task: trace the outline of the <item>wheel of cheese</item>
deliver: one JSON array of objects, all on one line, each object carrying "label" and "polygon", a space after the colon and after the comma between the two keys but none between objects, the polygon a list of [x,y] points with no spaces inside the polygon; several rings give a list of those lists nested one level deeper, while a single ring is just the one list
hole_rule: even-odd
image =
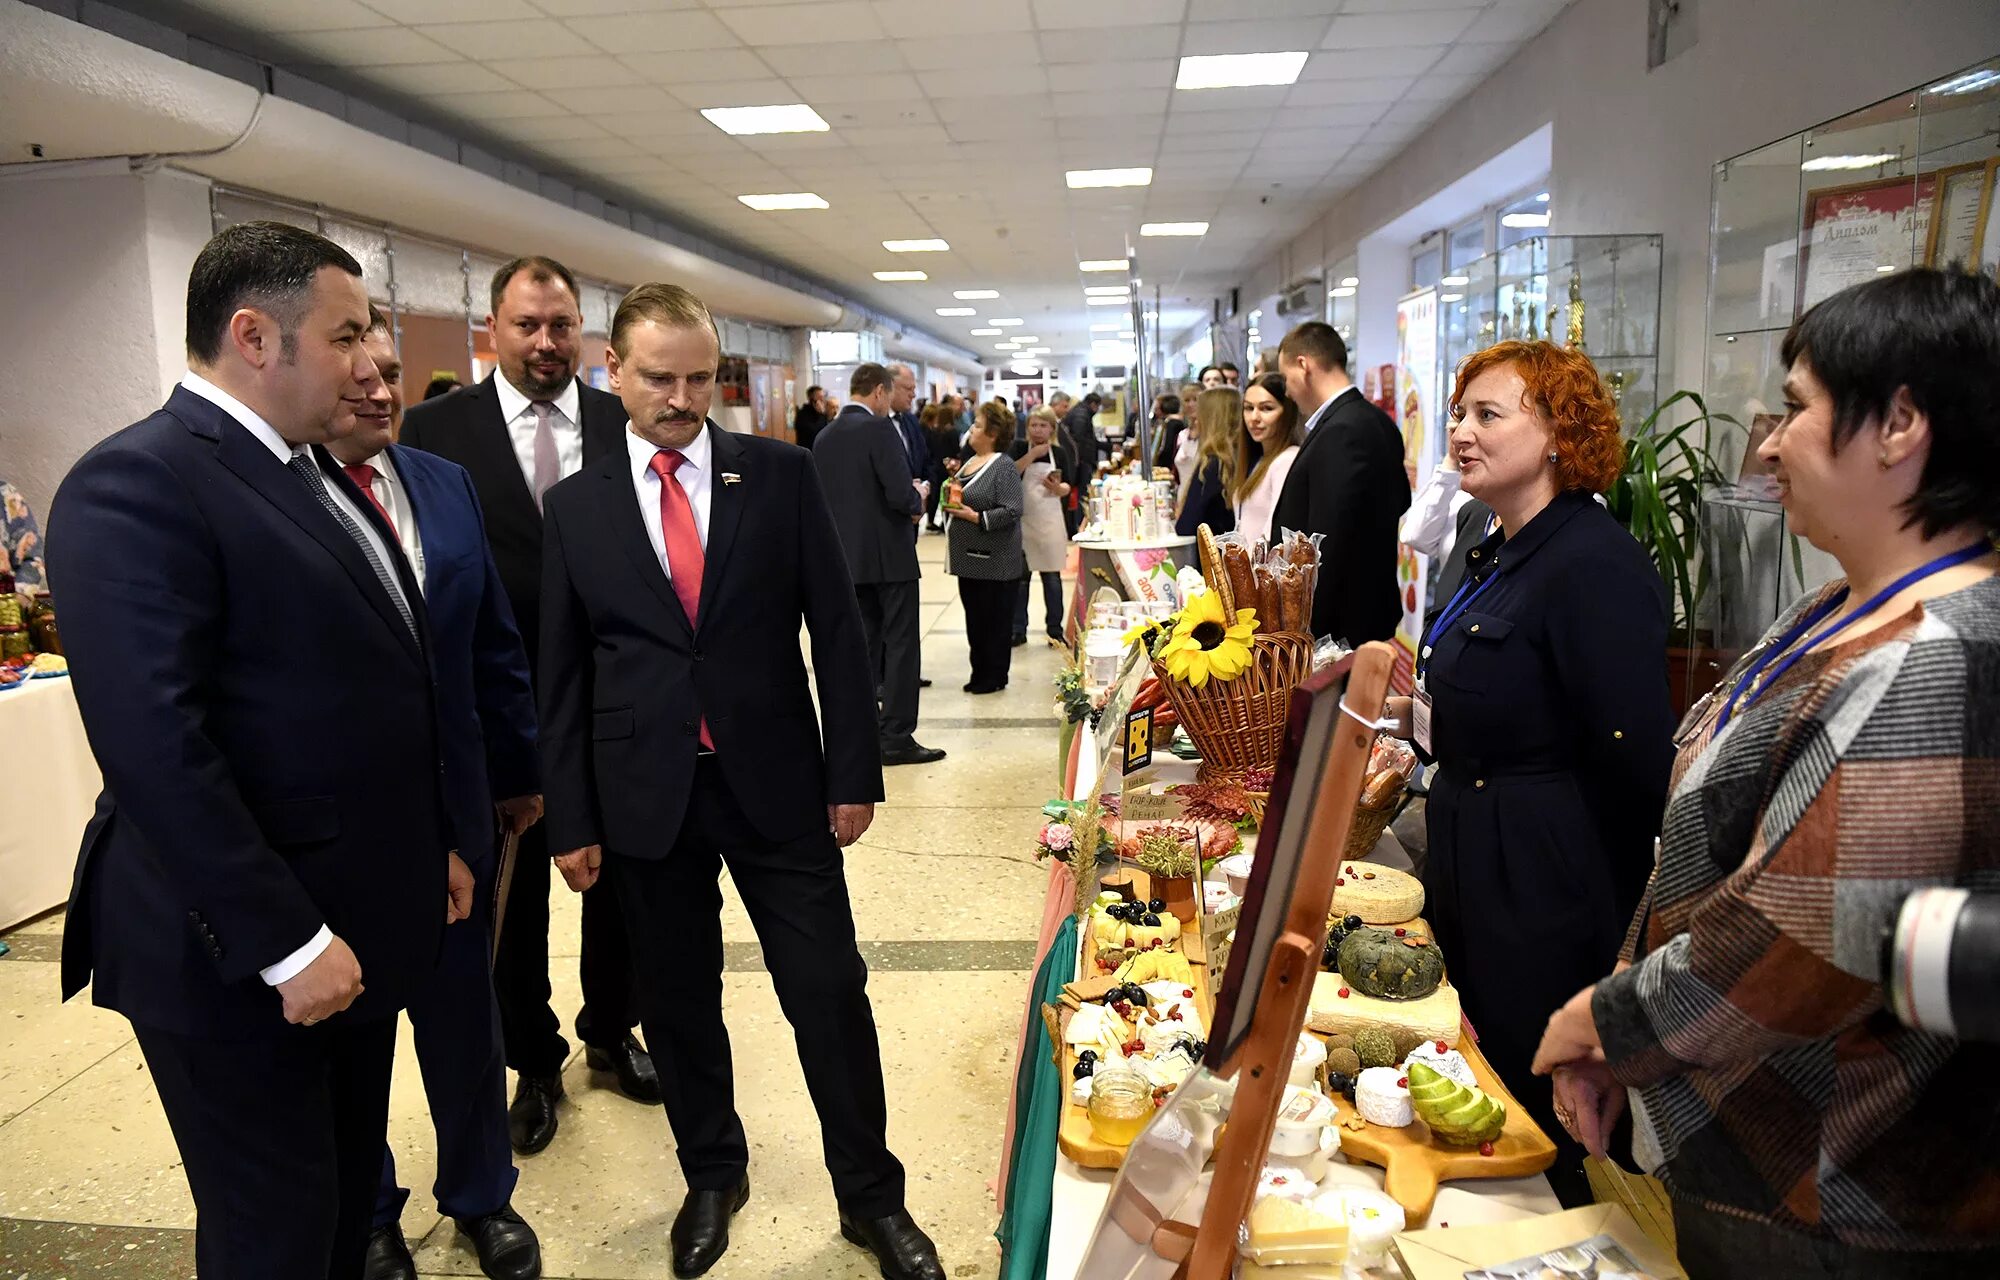
[{"label": "wheel of cheese", "polygon": [[1391,925],[1406,923],[1421,914],[1426,901],[1421,881],[1407,873],[1379,864],[1347,861],[1339,869],[1330,915],[1335,920],[1358,914],[1366,924]]},{"label": "wheel of cheese", "polygon": [[1307,1017],[1310,1029],[1321,1034],[1354,1033],[1370,1027],[1386,1030],[1393,1040],[1398,1062],[1420,1043],[1441,1041],[1454,1049],[1461,1037],[1461,1014],[1458,993],[1448,982],[1421,1000],[1393,1001],[1368,997],[1348,987],[1338,973],[1316,973]]}]

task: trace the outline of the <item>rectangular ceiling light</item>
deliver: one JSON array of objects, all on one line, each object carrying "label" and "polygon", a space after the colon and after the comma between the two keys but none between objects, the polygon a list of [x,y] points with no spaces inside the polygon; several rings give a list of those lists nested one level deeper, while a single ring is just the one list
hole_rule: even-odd
[{"label": "rectangular ceiling light", "polygon": [[1128,297],[1130,292],[1129,286],[1092,286],[1086,288],[1084,292],[1089,297]]},{"label": "rectangular ceiling light", "polygon": [[1446,287],[1460,287],[1469,284],[1469,277],[1461,274],[1446,275],[1440,279],[1439,284]]},{"label": "rectangular ceiling light", "polygon": [[999,296],[999,291],[990,289],[954,290],[954,298],[961,300],[973,300],[994,299]]},{"label": "rectangular ceiling light", "polygon": [[1517,229],[1547,228],[1550,224],[1550,214],[1544,213],[1513,212],[1502,215],[1500,221],[1502,226]]},{"label": "rectangular ceiling light", "polygon": [[975,328],[969,331],[972,336],[991,337],[1000,335],[1003,331],[1001,328]]},{"label": "rectangular ceiling light", "polygon": [[976,309],[967,307],[966,308],[953,307],[949,308],[936,308],[936,314],[941,317],[961,317],[972,316],[976,314]]},{"label": "rectangular ceiling light", "polygon": [[1003,327],[1018,327],[1024,324],[1024,320],[1020,318],[989,318],[987,322],[990,326]]},{"label": "rectangular ceiling light", "polygon": [[1083,272],[1121,272],[1129,270],[1129,259],[1118,259],[1094,260],[1080,261],[1079,270]]},{"label": "rectangular ceiling light", "polygon": [[1350,297],[1355,295],[1357,290],[1355,286],[1350,286],[1344,285],[1331,289],[1329,292],[1331,297],[1340,298]]},{"label": "rectangular ceiling light", "polygon": [[830,126],[812,107],[803,104],[704,108],[700,113],[724,132],[738,136],[767,134],[829,131]]},{"label": "rectangular ceiling light", "polygon": [[1130,298],[1122,296],[1116,297],[1093,296],[1086,298],[1086,304],[1090,306],[1123,306],[1129,304]]},{"label": "rectangular ceiling light", "polygon": [[1237,87],[1290,85],[1296,82],[1308,57],[1305,51],[1288,52],[1185,56],[1180,59],[1176,88],[1182,90],[1196,90]]},{"label": "rectangular ceiling light", "polygon": [[1094,333],[1113,332],[1119,331],[1122,327],[1117,321],[1107,323],[1095,323],[1090,326],[1090,331]]},{"label": "rectangular ceiling light", "polygon": [[920,271],[876,271],[873,273],[875,280],[887,282],[918,282],[927,280],[927,273]]},{"label": "rectangular ceiling light", "polygon": [[948,243],[942,239],[923,239],[891,240],[882,242],[884,249],[895,253],[940,252],[948,251],[949,247]]},{"label": "rectangular ceiling light", "polygon": [[753,210],[767,211],[825,209],[829,207],[828,202],[818,195],[810,192],[753,194],[737,196],[738,200]]},{"label": "rectangular ceiling light", "polygon": [[1805,171],[1836,171],[1869,169],[1894,162],[1900,158],[1897,154],[1883,153],[1879,154],[1819,156],[1804,162],[1800,168]]},{"label": "rectangular ceiling light", "polygon": [[1163,222],[1141,224],[1140,235],[1148,237],[1177,236],[1202,236],[1206,234],[1209,226],[1208,222]]},{"label": "rectangular ceiling light", "polygon": [[1360,282],[1358,277],[1350,276],[1342,278],[1339,282],[1339,286],[1351,289],[1357,287]]},{"label": "rectangular ceiling light", "polygon": [[1148,167],[1072,170],[1066,172],[1066,184],[1071,189],[1113,187],[1150,186],[1154,170]]}]

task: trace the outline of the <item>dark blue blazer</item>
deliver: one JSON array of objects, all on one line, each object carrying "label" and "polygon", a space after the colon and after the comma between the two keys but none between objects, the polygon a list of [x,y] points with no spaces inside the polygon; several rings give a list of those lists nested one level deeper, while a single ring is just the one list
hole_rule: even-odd
[{"label": "dark blue blazer", "polygon": [[888,415],[897,428],[913,481],[925,479],[929,470],[930,448],[915,414],[903,412]]},{"label": "dark blue blazer", "polygon": [[432,635],[448,807],[460,854],[483,881],[495,843],[494,801],[540,792],[533,696],[525,649],[488,543],[481,508],[467,470],[432,453],[391,445],[387,452],[413,509],[425,560],[424,597]]},{"label": "dark blue blazer", "polygon": [[[387,1017],[421,990],[436,966],[444,925],[446,851],[454,846],[443,795],[446,771],[426,610],[404,560],[393,556],[421,633],[414,638],[355,542],[262,442],[209,401],[177,387],[163,409],[94,446],[65,477],[50,510],[48,571],[62,603],[64,638],[81,715],[105,784],[78,858],[64,937],[62,987],[65,999],[93,981],[95,1002],[161,1030],[226,1040],[301,1034],[283,1020],[281,998],[258,977],[328,926],[357,953],[366,990],[341,1018]],[[387,536],[387,527],[355,491],[354,499]],[[329,483],[349,483],[320,455]]]}]

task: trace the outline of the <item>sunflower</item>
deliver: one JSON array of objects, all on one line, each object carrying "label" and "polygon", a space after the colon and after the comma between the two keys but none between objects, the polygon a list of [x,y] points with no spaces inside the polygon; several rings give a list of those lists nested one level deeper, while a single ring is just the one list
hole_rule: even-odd
[{"label": "sunflower", "polygon": [[1251,638],[1258,625],[1254,609],[1238,609],[1232,626],[1216,592],[1192,594],[1175,623],[1173,634],[1157,655],[1169,675],[1199,689],[1212,677],[1225,681],[1234,679],[1246,669],[1251,659]]}]

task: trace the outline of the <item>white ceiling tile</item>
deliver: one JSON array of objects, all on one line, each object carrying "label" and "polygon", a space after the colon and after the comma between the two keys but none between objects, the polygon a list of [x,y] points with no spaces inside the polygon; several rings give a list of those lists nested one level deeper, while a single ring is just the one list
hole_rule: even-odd
[{"label": "white ceiling tile", "polygon": [[560,155],[566,159],[587,160],[591,162],[586,168],[596,169],[599,160],[622,158],[643,158],[657,163],[658,158],[645,153],[631,138],[601,137],[572,139],[557,143],[543,143],[540,149],[547,153]]},{"label": "white ceiling tile", "polygon": [[1353,78],[1368,78],[1388,76],[1415,76],[1428,71],[1446,51],[1447,46],[1439,45],[1370,48],[1365,51],[1321,51],[1311,54],[1300,76],[1300,83]]},{"label": "white ceiling tile", "polygon": [[1322,47],[1332,49],[1360,49],[1446,43],[1458,39],[1479,13],[1478,8],[1456,8],[1431,11],[1359,14],[1336,18]]},{"label": "white ceiling tile", "polygon": [[836,50],[807,45],[760,46],[759,52],[764,62],[780,75],[787,77],[820,77],[906,70],[907,66],[893,41],[871,41],[844,45]]},{"label": "white ceiling tile", "polygon": [[1399,126],[1415,126],[1427,124],[1438,117],[1443,111],[1445,104],[1437,102],[1410,101],[1391,107],[1379,118],[1378,125],[1393,128]]},{"label": "white ceiling tile", "polygon": [[1034,0],[1034,13],[1037,26],[1044,31],[1071,29],[1128,29],[1138,25],[1181,22],[1185,16],[1186,0]]},{"label": "white ceiling tile", "polygon": [[619,13],[626,13],[642,8],[652,10],[683,9],[699,8],[702,0],[642,0],[600,0],[532,0],[536,7],[554,17],[591,17]]},{"label": "white ceiling tile", "polygon": [[525,0],[368,0],[369,7],[402,24],[466,22],[488,19],[536,18],[541,15]]},{"label": "white ceiling tile", "polygon": [[756,80],[773,78],[773,72],[755,53],[747,49],[706,49],[699,57],[691,58],[676,52],[629,54],[618,59],[624,66],[645,79],[666,86],[732,80]]},{"label": "white ceiling tile", "polygon": [[939,118],[948,125],[958,122],[991,119],[1024,120],[1053,118],[1053,107],[1047,95],[1038,97],[1030,96],[1004,97],[940,97],[933,104]]},{"label": "white ceiling tile", "polygon": [[1173,59],[1156,59],[1138,60],[1122,59],[1091,67],[1087,73],[1073,75],[1058,71],[1051,74],[1052,87],[1060,91],[1065,89],[1097,91],[1115,89],[1151,89],[1170,90],[1175,81],[1179,63]]},{"label": "white ceiling tile", "polygon": [[569,20],[568,26],[600,49],[618,55],[641,53],[693,51],[736,47],[740,41],[712,14],[696,11],[626,13]]},{"label": "white ceiling tile", "polygon": [[1100,122],[1115,120],[1129,114],[1144,116],[1160,116],[1163,120],[1168,110],[1172,91],[1167,89],[1145,90],[1128,89],[1087,92],[1065,92],[1053,94],[1051,98],[1058,116],[1084,116]]},{"label": "white ceiling tile", "polygon": [[1191,23],[1280,18],[1319,17],[1328,19],[1348,7],[1343,0],[1190,0],[1186,19]]},{"label": "white ceiling tile", "polygon": [[1511,43],[1469,44],[1455,45],[1428,73],[1435,76],[1459,76],[1469,78],[1464,88],[1471,89],[1477,78],[1482,78],[1507,61],[1519,47]]},{"label": "white ceiling tile", "polygon": [[988,115],[947,122],[945,129],[954,140],[961,143],[1013,142],[1034,143],[1054,139],[1057,127],[1053,121],[1041,118],[1017,119]]},{"label": "white ceiling tile", "polygon": [[746,43],[754,45],[829,44],[872,41],[887,38],[890,34],[877,20],[871,7],[862,0],[836,0],[821,3],[725,8],[718,17]]},{"label": "white ceiling tile", "polygon": [[556,89],[617,86],[642,83],[645,78],[608,55],[596,54],[590,56],[539,58],[514,58],[489,61],[485,65],[514,83],[536,89]]},{"label": "white ceiling tile", "polygon": [[[923,31],[942,36],[1032,31],[1033,23],[1028,0],[982,0],[940,4],[933,0],[872,0],[871,6],[882,29],[892,34],[913,31]],[[983,41],[976,49],[977,56],[984,56]]]},{"label": "white ceiling tile", "polygon": [[1175,91],[1171,107],[1176,116],[1186,113],[1210,113],[1279,108],[1283,106],[1291,88],[1287,86],[1259,86],[1253,87],[1213,89],[1194,91]]},{"label": "white ceiling tile", "polygon": [[1255,147],[1267,130],[1247,130],[1172,136],[1167,138],[1161,153],[1161,167],[1173,165],[1183,158],[1221,152],[1239,152]]},{"label": "white ceiling tile", "polygon": [[1447,103],[1454,102],[1465,95],[1468,85],[1463,76],[1436,75],[1419,77],[1402,97],[1406,101],[1425,101]]},{"label": "white ceiling tile", "polygon": [[422,96],[446,93],[504,91],[517,87],[513,82],[482,66],[469,62],[459,61],[433,64],[397,64],[372,67],[357,73],[372,83],[399,92]]},{"label": "white ceiling tile", "polygon": [[923,91],[908,71],[872,75],[789,77],[787,81],[796,92],[798,99],[811,105],[830,121],[826,104],[881,102],[919,103],[923,101]]},{"label": "white ceiling tile", "polygon": [[915,77],[926,93],[935,99],[978,97],[999,97],[1047,94],[1050,86],[1043,67],[987,66],[974,62],[952,70],[919,72]]},{"label": "white ceiling tile", "polygon": [[1186,28],[1181,50],[1183,55],[1231,54],[1309,50],[1319,48],[1329,29],[1328,18],[1190,23]]},{"label": "white ceiling tile", "polygon": [[853,128],[906,127],[938,123],[937,117],[927,100],[844,103],[821,108],[821,113],[838,136]]},{"label": "white ceiling tile", "polygon": [[798,100],[793,87],[783,80],[767,79],[713,83],[694,83],[683,86],[671,82],[667,83],[667,91],[684,104],[698,110],[713,108],[788,104]]},{"label": "white ceiling tile", "polygon": [[[1139,59],[1177,58],[1181,53],[1182,28],[1178,25],[1136,27],[1119,31],[1116,38],[1120,58]],[[1097,39],[1076,31],[1045,31],[1038,36],[1045,64],[1052,65],[1086,63],[1096,67],[1105,61],[1104,49]]]},{"label": "white ceiling tile", "polygon": [[1261,145],[1264,150],[1279,147],[1289,150],[1308,151],[1323,155],[1343,152],[1361,139],[1367,131],[1367,124],[1356,124],[1340,128],[1291,129],[1283,128],[1269,130],[1263,137]]},{"label": "white ceiling tile", "polygon": [[647,112],[642,114],[618,113],[589,116],[590,121],[616,136],[654,138],[696,135],[723,135],[707,120],[691,110],[676,107],[670,110]]},{"label": "white ceiling tile", "polygon": [[291,65],[335,65],[363,71],[374,66],[447,62],[457,60],[456,52],[439,43],[404,29],[388,27],[379,29],[303,32],[288,35],[285,42],[301,55],[286,61]]},{"label": "white ceiling tile", "polygon": [[737,139],[743,146],[757,153],[779,153],[800,152],[814,154],[841,147],[844,142],[831,133],[785,133],[775,134],[750,135]]},{"label": "white ceiling tile", "polygon": [[1184,113],[1176,109],[1168,118],[1166,133],[1170,143],[1177,135],[1218,132],[1260,130],[1270,126],[1280,113],[1270,109],[1193,112]]},{"label": "white ceiling tile", "polygon": [[1041,62],[1040,46],[1032,32],[984,34],[972,42],[963,37],[936,37],[900,40],[896,42],[905,63],[911,68],[922,71],[964,67],[974,61],[986,65],[1034,66]]},{"label": "white ceiling tile", "polygon": [[516,89],[503,92],[423,95],[425,100],[439,109],[476,123],[489,120],[567,115],[566,108],[537,93]]},{"label": "white ceiling tile", "polygon": [[677,110],[679,106],[665,91],[655,86],[641,85],[574,87],[547,90],[546,96],[572,111],[586,115],[605,115],[623,113],[639,114],[648,112]]},{"label": "white ceiling tile", "polygon": [[1134,116],[1111,114],[1066,113],[1057,119],[1057,135],[1064,138],[1115,138],[1135,142],[1142,140],[1155,145],[1163,134],[1165,115]]},{"label": "white ceiling tile", "polygon": [[864,127],[844,129],[841,136],[852,147],[928,147],[932,145],[949,143],[950,139],[940,123],[899,127]]},{"label": "white ceiling tile", "polygon": [[594,46],[558,22],[546,19],[523,21],[459,22],[420,26],[413,29],[472,59],[482,61],[504,58],[550,57],[594,53]]},{"label": "white ceiling tile", "polygon": [[1388,14],[1456,9],[1476,8],[1481,7],[1470,0],[1346,0],[1342,10],[1342,14]]},{"label": "white ceiling tile", "polygon": [[1407,77],[1318,81],[1293,85],[1286,99],[1286,107],[1317,107],[1326,105],[1363,103],[1386,104],[1396,101],[1413,85],[1414,79]]}]

